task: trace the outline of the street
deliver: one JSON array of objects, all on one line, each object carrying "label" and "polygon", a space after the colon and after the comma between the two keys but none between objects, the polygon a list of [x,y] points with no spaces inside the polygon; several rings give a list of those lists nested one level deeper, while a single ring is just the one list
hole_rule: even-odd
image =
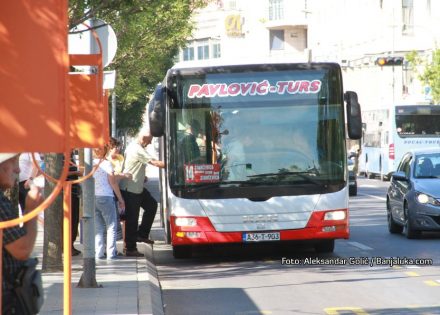
[{"label": "street", "polygon": [[[154,254],[161,285],[166,314],[392,314],[440,314],[440,260],[439,245],[440,233],[424,233],[421,239],[409,240],[403,235],[392,235],[387,231],[385,199],[388,182],[358,178],[359,194],[350,198],[350,214],[351,234],[349,240],[338,240],[333,254],[317,254],[306,244],[267,245],[245,248],[238,246],[223,246],[197,251],[192,259],[173,259],[170,245],[158,243],[154,246]],[[416,259],[423,259],[419,266],[406,264]],[[397,261],[390,260],[391,257],[401,259]]]}]

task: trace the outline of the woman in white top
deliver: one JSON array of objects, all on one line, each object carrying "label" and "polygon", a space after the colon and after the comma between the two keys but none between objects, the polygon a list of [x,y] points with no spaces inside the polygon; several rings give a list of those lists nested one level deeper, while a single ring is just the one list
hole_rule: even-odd
[{"label": "woman in white top", "polygon": [[30,153],[22,153],[19,158],[19,165],[20,169],[19,178],[19,203],[22,209],[24,209],[24,204],[26,196],[30,188],[32,182],[40,173],[37,167],[33,163],[32,154],[34,154],[35,159],[37,163],[41,163],[41,159],[39,153]]},{"label": "woman in white top", "polygon": [[[112,165],[109,161],[105,159],[108,148],[104,147],[105,148],[94,149],[94,165],[100,163],[98,168],[94,174],[95,184],[95,255],[96,259],[105,259],[105,254],[108,260],[117,258],[116,241],[117,227],[116,206],[113,198],[115,193],[118,200],[118,206],[120,211],[125,210],[125,204],[120,191]],[[106,241],[103,239],[106,231]]]}]

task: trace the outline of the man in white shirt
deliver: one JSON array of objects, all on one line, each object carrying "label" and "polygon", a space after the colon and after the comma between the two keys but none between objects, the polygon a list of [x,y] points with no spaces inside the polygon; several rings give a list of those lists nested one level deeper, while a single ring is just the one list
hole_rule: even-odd
[{"label": "man in white shirt", "polygon": [[[151,244],[154,242],[148,238],[157,210],[157,202],[144,187],[144,183],[146,179],[145,171],[148,164],[162,168],[164,167],[164,162],[153,159],[145,149],[151,142],[153,137],[146,130],[142,130],[134,141],[126,148],[123,172],[132,174],[132,179],[123,179],[120,183],[120,188],[125,202],[126,208],[125,214],[126,218],[125,225],[125,247],[124,252],[126,256],[144,256],[137,251],[136,242],[139,241]],[[144,208],[144,212],[141,225],[138,227],[140,207]]]}]

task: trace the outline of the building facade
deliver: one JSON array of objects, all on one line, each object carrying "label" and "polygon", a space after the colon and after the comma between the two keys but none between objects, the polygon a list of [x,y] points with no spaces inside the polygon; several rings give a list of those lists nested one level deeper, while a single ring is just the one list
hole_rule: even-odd
[{"label": "building facade", "polygon": [[[356,91],[364,109],[382,108],[399,103],[421,103],[430,101],[429,88],[418,80],[418,74],[422,69],[415,69],[404,59],[408,53],[414,51],[429,59],[434,49],[438,48],[440,37],[440,1],[428,0],[228,0],[213,1],[194,16],[196,29],[186,48],[181,51],[178,60],[183,61],[191,61],[217,59],[237,62],[241,60],[264,59],[298,61],[320,61],[339,62],[343,70],[345,89]],[[378,57],[403,57],[402,64],[391,66],[381,66],[377,64]]]}]

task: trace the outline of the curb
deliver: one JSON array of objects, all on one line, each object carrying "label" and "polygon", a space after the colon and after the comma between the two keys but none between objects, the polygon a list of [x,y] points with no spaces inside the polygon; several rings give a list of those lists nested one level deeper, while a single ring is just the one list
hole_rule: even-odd
[{"label": "curb", "polygon": [[[144,245],[145,250],[146,264],[144,267],[142,262],[138,259],[138,283],[143,283],[146,285],[139,285],[138,290],[138,300],[139,314],[143,314],[164,315],[164,308],[160,283],[158,279],[158,274],[154,259],[153,249],[152,245]],[[146,270],[139,270],[140,268],[144,269]],[[145,299],[141,298],[145,296]]]}]

